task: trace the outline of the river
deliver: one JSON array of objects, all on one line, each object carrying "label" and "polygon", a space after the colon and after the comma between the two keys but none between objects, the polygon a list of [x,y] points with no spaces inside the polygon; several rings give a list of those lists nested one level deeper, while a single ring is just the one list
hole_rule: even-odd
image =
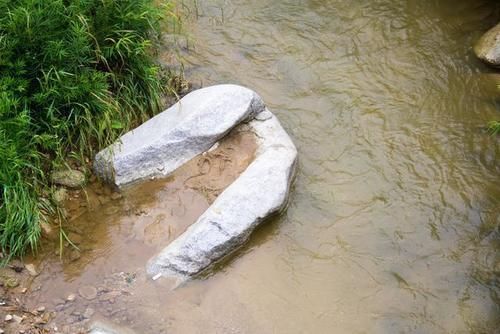
[{"label": "river", "polygon": [[300,153],[299,173],[287,213],[260,230],[247,247],[232,261],[203,284],[203,293],[196,311],[182,315],[184,322],[198,321],[201,327],[220,333],[494,333],[500,328],[499,294],[500,154],[499,138],[490,136],[483,130],[488,121],[499,118],[499,93],[491,93],[486,73],[493,72],[474,58],[471,47],[484,31],[498,22],[500,6],[494,1],[342,1],[338,0],[228,1],[185,1],[191,18],[186,25],[191,38],[185,56],[187,77],[197,84],[238,83],[256,90],[280,119],[295,141]]},{"label": "river", "polygon": [[[172,290],[162,279],[152,282],[144,275],[144,262],[162,248],[162,238],[173,239],[201,214],[209,204],[196,190],[181,191],[183,179],[178,175],[140,191],[130,190],[118,195],[97,184],[88,188],[85,197],[71,193],[70,222],[67,231],[80,248],[66,251],[62,262],[51,247],[45,247],[42,273],[32,280],[29,292],[22,301],[30,309],[42,305],[59,313],[55,320],[62,331],[99,315],[142,333],[228,333],[361,333],[500,333],[500,136],[490,136],[484,127],[491,120],[500,118],[499,77],[474,57],[471,45],[500,18],[500,3],[482,0],[410,0],[404,1],[270,0],[185,0],[182,8],[187,38],[178,40],[186,78],[197,87],[227,82],[245,85],[257,91],[289,132],[299,150],[299,168],[287,211],[258,229],[244,248],[203,277]],[[171,46],[162,58],[168,62]]]}]

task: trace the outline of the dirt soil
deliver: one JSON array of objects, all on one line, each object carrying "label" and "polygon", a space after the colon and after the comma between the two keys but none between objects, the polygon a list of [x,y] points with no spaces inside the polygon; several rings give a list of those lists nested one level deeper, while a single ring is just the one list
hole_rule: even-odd
[{"label": "dirt soil", "polygon": [[118,325],[141,327],[141,320],[137,313],[148,294],[156,294],[149,287],[150,281],[144,272],[146,261],[178,236],[203,213],[219,194],[237,178],[253,160],[257,147],[254,134],[241,128],[236,129],[211,150],[196,157],[165,179],[147,181],[118,192],[91,177],[89,185],[85,189],[78,191],[68,190],[63,212],[65,219],[63,230],[67,238],[61,237],[58,225],[44,226],[44,238],[38,256],[28,256],[21,260],[13,260],[9,266],[0,269],[0,333],[87,333],[89,323],[101,319],[107,319]]}]

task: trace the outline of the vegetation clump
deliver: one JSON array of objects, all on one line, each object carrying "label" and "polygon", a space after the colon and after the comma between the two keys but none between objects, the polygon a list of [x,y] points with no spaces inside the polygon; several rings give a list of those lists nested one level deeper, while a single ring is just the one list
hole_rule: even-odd
[{"label": "vegetation clump", "polygon": [[21,254],[28,248],[35,250],[40,234],[40,226],[52,206],[45,193],[49,182],[48,174],[55,165],[61,165],[69,157],[83,160],[94,152],[113,141],[121,134],[158,111],[164,88],[159,69],[154,61],[153,52],[157,44],[161,22],[171,11],[170,3],[158,8],[154,0],[0,0],[0,249],[11,256]]}]

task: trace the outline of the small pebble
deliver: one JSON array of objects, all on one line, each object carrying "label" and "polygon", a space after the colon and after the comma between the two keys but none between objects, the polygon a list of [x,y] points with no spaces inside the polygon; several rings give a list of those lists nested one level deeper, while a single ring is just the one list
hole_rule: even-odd
[{"label": "small pebble", "polygon": [[0,334],[2,334],[6,332],[4,330],[0,328]]},{"label": "small pebble", "polygon": [[19,324],[25,319],[17,315],[13,315],[12,317],[15,322]]},{"label": "small pebble", "polygon": [[11,321],[13,318],[11,314],[7,314],[5,317],[5,321]]},{"label": "small pebble", "polygon": [[[23,294],[27,292],[28,289],[27,288],[23,288],[21,291],[22,294],[23,292]],[[1,333],[0,332],[0,334],[1,334]]]},{"label": "small pebble", "polygon": [[81,257],[81,253],[77,250],[72,250],[70,254],[70,261],[73,262],[79,260]]},{"label": "small pebble", "polygon": [[88,300],[91,300],[97,297],[97,290],[95,287],[91,286],[84,286],[80,288],[79,291],[80,296]]},{"label": "small pebble", "polygon": [[14,288],[18,286],[19,286],[19,280],[13,277],[9,277],[4,280],[4,285],[9,288]]},{"label": "small pebble", "polygon": [[111,215],[115,214],[120,211],[119,207],[115,206],[111,206],[107,208],[104,211],[105,214],[107,215]]},{"label": "small pebble", "polygon": [[39,273],[38,273],[34,264],[27,264],[26,263],[25,268],[28,272],[30,276],[38,276]]},{"label": "small pebble", "polygon": [[83,315],[84,317],[88,319],[89,317],[90,319],[95,312],[94,309],[89,307],[89,308],[86,309]]},{"label": "small pebble", "polygon": [[70,232],[68,235],[68,238],[73,244],[78,245],[82,243],[83,241],[83,237],[79,234],[74,232]]},{"label": "small pebble", "polygon": [[12,260],[10,263],[9,267],[13,270],[18,273],[22,272],[23,268],[23,265],[21,261],[17,260]]},{"label": "small pebble", "polygon": [[45,312],[46,308],[43,306],[39,306],[41,307],[38,307],[36,311],[40,313]]},{"label": "small pebble", "polygon": [[76,295],[74,294],[70,294],[69,296],[68,294],[67,301],[73,302],[71,301],[74,301],[76,299]]},{"label": "small pebble", "polygon": [[122,198],[122,195],[119,193],[116,192],[112,194],[111,197],[112,200],[117,200]]},{"label": "small pebble", "polygon": [[58,304],[60,305],[56,305],[54,309],[56,310],[54,311],[60,312],[64,310],[65,308],[65,304]]},{"label": "small pebble", "polygon": [[63,304],[66,302],[62,299],[60,298],[57,298],[53,299],[52,303],[55,305]]}]

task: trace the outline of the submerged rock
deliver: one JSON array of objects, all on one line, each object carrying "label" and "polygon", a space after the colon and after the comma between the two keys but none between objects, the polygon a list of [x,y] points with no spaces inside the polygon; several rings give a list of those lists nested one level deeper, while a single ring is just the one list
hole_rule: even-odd
[{"label": "submerged rock", "polygon": [[70,241],[74,244],[76,245],[80,245],[83,241],[83,236],[75,232],[69,232],[67,236]]},{"label": "submerged rock", "polygon": [[78,261],[81,257],[81,252],[75,249],[70,252],[69,257],[70,261],[73,262]]},{"label": "submerged rock", "polygon": [[82,297],[87,300],[92,300],[96,298],[97,296],[97,290],[95,287],[91,286],[83,286],[78,290],[81,297]]},{"label": "submerged rock", "polygon": [[6,287],[7,288],[16,288],[20,284],[18,279],[14,277],[10,276],[2,275],[0,273],[0,285],[2,285]]},{"label": "submerged rock", "polygon": [[82,187],[85,183],[85,175],[81,171],[69,169],[67,170],[62,170],[54,171],[51,176],[52,183],[58,185],[64,186],[70,188],[77,188]]},{"label": "submerged rock", "polygon": [[31,276],[35,277],[39,275],[39,272],[37,270],[35,265],[30,263],[25,265],[25,268],[29,274]]},{"label": "submerged rock", "polygon": [[59,235],[56,230],[52,227],[50,223],[46,222],[41,222],[40,225],[42,236],[50,240],[54,240],[59,237]]},{"label": "submerged rock", "polygon": [[474,51],[478,58],[491,66],[500,67],[500,23],[488,31],[482,36],[474,47]]},{"label": "submerged rock", "polygon": [[239,123],[251,119],[265,108],[262,101],[256,93],[249,89],[234,85],[219,85],[197,90],[187,95],[171,107],[123,136],[113,145],[98,153],[95,158],[94,165],[94,170],[99,177],[110,183],[120,187],[133,182],[157,176],[166,176],[197,155],[207,150]]}]

